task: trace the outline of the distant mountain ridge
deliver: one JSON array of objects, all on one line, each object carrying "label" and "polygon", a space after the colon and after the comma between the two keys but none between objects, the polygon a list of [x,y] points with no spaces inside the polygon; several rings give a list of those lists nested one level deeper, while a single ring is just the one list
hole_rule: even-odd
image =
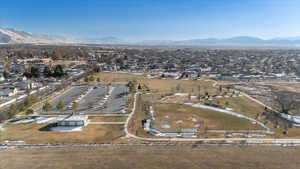
[{"label": "distant mountain ridge", "polygon": [[73,40],[65,38],[66,37],[57,36],[39,35],[30,33],[23,31],[18,30],[10,28],[0,28],[0,43],[9,44],[27,44],[25,43],[32,44],[55,44],[74,43],[78,43],[78,41]]},{"label": "distant mountain ridge", "polygon": [[240,36],[236,37],[220,39],[215,38],[197,39],[184,40],[170,41],[169,40],[163,41],[152,41],[149,43],[147,43],[147,41],[142,42],[143,44],[147,44],[157,45],[161,44],[168,45],[200,45],[223,46],[221,45],[230,46],[300,46],[300,37],[279,38],[267,39],[267,40],[255,37],[247,36]]},{"label": "distant mountain ridge", "polygon": [[107,37],[102,37],[100,38],[96,37],[84,39],[85,42],[88,43],[104,44],[127,44],[131,42],[127,42],[123,40],[113,36],[105,36]]},{"label": "distant mountain ridge", "polygon": [[296,47],[300,47],[300,36],[282,38],[264,39],[259,38],[251,36],[240,36],[220,39],[216,38],[193,39],[183,40],[157,40],[135,41],[127,41],[113,36],[109,36],[100,38],[96,36],[91,37],[93,38],[82,39],[82,41],[74,40],[59,36],[40,35],[27,32],[10,28],[0,28],[0,44],[64,44],[81,43],[104,44],[119,45],[117,44],[140,45],[180,45],[203,46],[238,46],[242,47],[251,46],[279,46]]}]

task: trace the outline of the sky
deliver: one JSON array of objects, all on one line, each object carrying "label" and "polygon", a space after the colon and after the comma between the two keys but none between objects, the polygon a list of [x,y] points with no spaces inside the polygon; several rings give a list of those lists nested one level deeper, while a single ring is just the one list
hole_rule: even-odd
[{"label": "sky", "polygon": [[254,36],[266,39],[280,37],[287,37],[300,36],[300,0],[2,0],[0,8],[0,27],[7,28],[13,28],[39,34],[59,35],[71,37],[79,39],[95,39],[103,37],[112,36],[117,37],[121,39],[134,41],[145,40],[178,40],[204,38],[225,38],[237,36]]}]

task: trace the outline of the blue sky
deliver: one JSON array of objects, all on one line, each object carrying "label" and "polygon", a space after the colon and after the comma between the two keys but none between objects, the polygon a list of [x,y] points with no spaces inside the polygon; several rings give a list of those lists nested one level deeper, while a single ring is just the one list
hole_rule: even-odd
[{"label": "blue sky", "polygon": [[109,36],[113,36],[128,40],[172,40],[202,38],[212,37],[217,38],[223,38],[235,36],[255,36],[263,38],[300,36],[300,0],[2,0],[0,8],[0,27],[10,27],[36,33],[51,34],[69,36],[77,38],[95,38]]}]

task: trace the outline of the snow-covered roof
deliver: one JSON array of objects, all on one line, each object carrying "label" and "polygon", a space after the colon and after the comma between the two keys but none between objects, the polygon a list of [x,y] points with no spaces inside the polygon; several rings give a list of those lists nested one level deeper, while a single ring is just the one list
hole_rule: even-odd
[{"label": "snow-covered roof", "polygon": [[88,118],[87,117],[86,115],[70,115],[72,116],[68,116],[62,119],[62,121],[84,121]]}]

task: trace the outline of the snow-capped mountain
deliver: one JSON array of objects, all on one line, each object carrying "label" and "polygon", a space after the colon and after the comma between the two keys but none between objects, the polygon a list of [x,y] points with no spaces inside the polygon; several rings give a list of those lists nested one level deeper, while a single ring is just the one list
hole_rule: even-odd
[{"label": "snow-capped mountain", "polygon": [[15,44],[20,44],[24,43],[33,44],[55,44],[74,43],[78,43],[77,41],[68,39],[64,37],[57,36],[39,35],[30,33],[23,31],[13,29],[9,28],[0,28],[0,43]]}]

